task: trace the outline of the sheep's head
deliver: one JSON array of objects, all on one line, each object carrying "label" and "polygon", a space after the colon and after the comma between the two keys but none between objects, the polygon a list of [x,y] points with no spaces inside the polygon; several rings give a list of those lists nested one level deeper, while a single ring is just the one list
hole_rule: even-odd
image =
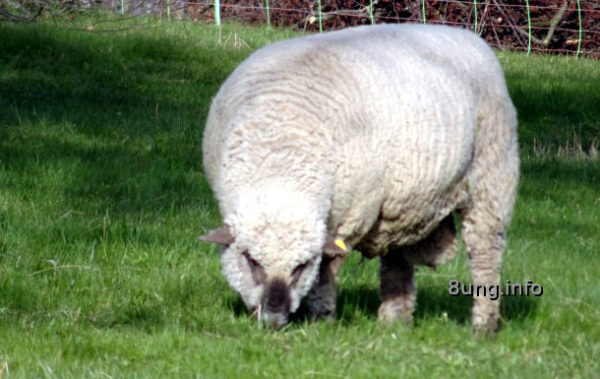
[{"label": "sheep's head", "polygon": [[323,254],[342,254],[346,252],[325,238],[324,226],[319,227],[317,232],[309,232],[304,228],[299,228],[292,231],[286,231],[271,225],[258,225],[255,221],[252,228],[245,228],[233,226],[225,226],[200,237],[203,241],[217,243],[222,246],[221,260],[224,274],[232,288],[240,294],[247,307],[255,312],[259,320],[277,329],[282,327],[288,323],[289,315],[297,310],[301,300],[309,291],[317,279],[319,268]]}]

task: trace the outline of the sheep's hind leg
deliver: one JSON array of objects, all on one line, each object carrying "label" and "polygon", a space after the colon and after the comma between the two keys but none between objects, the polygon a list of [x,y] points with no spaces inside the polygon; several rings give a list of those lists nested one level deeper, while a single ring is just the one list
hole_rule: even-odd
[{"label": "sheep's hind leg", "polygon": [[399,320],[409,324],[412,322],[413,314],[416,302],[416,288],[413,281],[414,265],[406,261],[399,251],[390,251],[389,253],[381,257],[380,286],[380,294],[382,302],[378,310],[378,319],[383,322],[389,324],[395,321]]},{"label": "sheep's hind leg", "polygon": [[477,215],[477,211],[472,211],[464,218],[462,230],[463,238],[468,251],[473,283],[473,293],[472,324],[475,334],[492,336],[496,329],[499,316],[500,271],[502,258],[506,243],[505,234],[505,226],[501,224],[496,225],[481,214]]},{"label": "sheep's hind leg", "polygon": [[337,277],[345,257],[339,256],[333,258],[324,256],[321,263],[317,280],[309,292],[308,296],[309,316],[312,319],[322,318],[333,319],[335,314],[337,295]]},{"label": "sheep's hind leg", "polygon": [[[507,93],[503,89],[499,94],[504,93],[506,97],[493,99],[482,110],[475,145],[474,158],[469,176],[470,203],[460,211],[462,215],[462,237],[468,251],[474,290],[472,314],[472,323],[475,334],[492,336],[495,331],[499,317],[500,301],[491,287],[499,292],[501,263],[506,244],[506,231],[511,218],[517,191],[519,172],[519,162],[516,127],[517,123],[516,114]],[[479,288],[480,294],[474,291]]]}]

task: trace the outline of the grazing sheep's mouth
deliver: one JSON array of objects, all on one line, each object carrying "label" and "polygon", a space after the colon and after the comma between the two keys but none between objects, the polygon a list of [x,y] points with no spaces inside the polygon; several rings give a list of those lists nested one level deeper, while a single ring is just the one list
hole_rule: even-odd
[{"label": "grazing sheep's mouth", "polygon": [[279,330],[288,324],[288,313],[274,313],[266,311],[262,311],[260,316],[262,321],[268,326],[276,330]]},{"label": "grazing sheep's mouth", "polygon": [[273,312],[266,311],[264,305],[260,304],[256,307],[255,307],[251,315],[256,318],[258,327],[261,328],[264,326],[269,327],[275,330],[279,330],[286,326],[289,322],[289,313]]},{"label": "grazing sheep's mouth", "polygon": [[259,327],[261,327],[263,324],[274,329],[278,330],[288,324],[291,307],[290,289],[286,282],[280,278],[274,278],[267,282],[259,303],[254,309],[252,314],[256,316]]}]

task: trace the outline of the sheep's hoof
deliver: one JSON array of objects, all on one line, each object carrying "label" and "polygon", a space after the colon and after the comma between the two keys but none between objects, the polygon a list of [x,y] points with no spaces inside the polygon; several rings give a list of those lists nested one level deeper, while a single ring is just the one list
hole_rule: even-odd
[{"label": "sheep's hoof", "polygon": [[492,317],[488,318],[487,322],[484,321],[482,317],[475,316],[473,319],[473,328],[472,328],[474,336],[478,339],[486,339],[491,340],[495,338],[496,331],[497,327],[497,321]]},{"label": "sheep's hoof", "polygon": [[413,319],[412,311],[408,311],[402,308],[405,308],[399,305],[397,301],[386,301],[381,304],[378,310],[378,321],[386,325],[390,325],[398,323],[407,326],[411,326]]}]

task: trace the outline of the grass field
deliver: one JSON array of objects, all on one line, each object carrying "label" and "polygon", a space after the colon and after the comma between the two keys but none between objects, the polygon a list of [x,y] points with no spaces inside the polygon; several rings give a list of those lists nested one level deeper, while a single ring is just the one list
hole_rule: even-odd
[{"label": "grass field", "polygon": [[295,34],[226,24],[223,28],[146,20],[110,22],[99,17],[67,23],[26,25],[0,24],[0,305],[0,378],[163,377],[568,377],[597,377],[600,373],[600,179],[600,62],[499,52],[520,120],[522,180],[502,275],[515,284],[529,279],[543,286],[543,296],[516,296],[503,298],[501,327],[494,341],[473,339],[470,326],[470,298],[448,296],[448,280],[470,281],[465,253],[437,271],[423,268],[417,272],[418,302],[414,328],[385,327],[376,323],[378,262],[371,260],[358,267],[359,254],[353,253],[341,276],[337,322],[306,322],[300,313],[284,331],[260,330],[221,275],[217,249],[195,239],[220,223],[217,207],[201,170],[201,134],[211,97],[234,67],[257,47]]}]

